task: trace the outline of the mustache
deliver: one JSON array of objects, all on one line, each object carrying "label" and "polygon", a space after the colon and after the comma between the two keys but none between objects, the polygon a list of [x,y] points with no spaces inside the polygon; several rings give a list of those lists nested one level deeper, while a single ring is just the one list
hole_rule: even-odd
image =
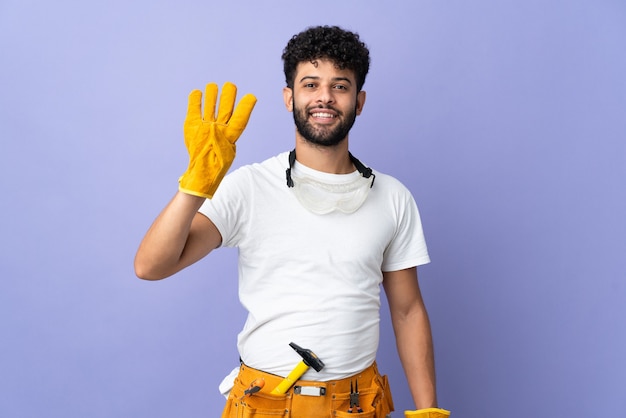
[{"label": "mustache", "polygon": [[339,115],[343,115],[343,112],[331,105],[328,105],[321,104],[317,105],[311,106],[307,108],[307,112],[309,112],[315,110],[324,109],[331,110],[337,114]]}]

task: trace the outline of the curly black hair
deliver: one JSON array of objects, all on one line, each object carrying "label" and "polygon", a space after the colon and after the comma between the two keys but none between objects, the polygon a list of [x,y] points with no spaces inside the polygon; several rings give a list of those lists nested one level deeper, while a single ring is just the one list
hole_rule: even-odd
[{"label": "curly black hair", "polygon": [[354,71],[357,84],[357,91],[361,90],[365,82],[366,76],[369,70],[370,60],[368,47],[360,39],[358,34],[343,29],[337,26],[316,26],[307,29],[291,38],[283,51],[282,58],[284,65],[284,70],[287,86],[293,88],[297,65],[302,62],[312,62],[319,59],[330,59],[338,69],[348,69]]}]

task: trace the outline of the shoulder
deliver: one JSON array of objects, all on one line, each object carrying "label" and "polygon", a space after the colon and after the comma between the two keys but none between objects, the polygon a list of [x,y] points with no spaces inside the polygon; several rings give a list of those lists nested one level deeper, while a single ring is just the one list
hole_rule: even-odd
[{"label": "shoulder", "polygon": [[373,168],[373,172],[376,176],[375,182],[380,182],[390,187],[401,189],[405,189],[408,190],[404,184],[394,176],[381,172]]},{"label": "shoulder", "polygon": [[408,187],[398,179],[391,175],[373,169],[373,173],[375,176],[374,185],[372,191],[378,194],[382,194],[388,197],[396,197],[405,199],[408,198],[412,198],[412,194]]},{"label": "shoulder", "polygon": [[288,167],[288,152],[284,152],[266,159],[260,162],[244,165],[236,169],[229,174],[229,176],[240,177],[247,177],[259,175],[274,175],[281,172],[283,173]]},{"label": "shoulder", "polygon": [[266,159],[262,161],[241,166],[231,171],[224,179],[223,184],[227,187],[232,187],[243,188],[252,187],[258,183],[264,183],[268,180],[276,181],[277,177],[284,176],[285,171],[288,167],[288,153],[285,152]]}]

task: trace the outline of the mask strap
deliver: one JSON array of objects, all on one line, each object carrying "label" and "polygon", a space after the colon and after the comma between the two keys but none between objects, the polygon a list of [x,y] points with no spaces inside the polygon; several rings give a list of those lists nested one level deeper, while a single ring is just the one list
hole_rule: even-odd
[{"label": "mask strap", "polygon": [[350,153],[349,152],[349,156],[352,162],[363,177],[367,179],[371,177],[372,177],[372,182],[371,180],[370,188],[372,188],[376,177],[371,168],[367,167],[364,165],[355,157]]},{"label": "mask strap", "polygon": [[[355,166],[358,172],[366,179],[372,177],[372,181],[370,187],[372,188],[376,177],[371,168],[365,166],[355,157],[349,152],[349,157],[351,161]],[[286,180],[288,188],[294,187],[294,183],[291,175],[291,171],[296,160],[296,153],[294,148],[289,154],[288,160],[289,162],[289,167],[286,171]]]},{"label": "mask strap", "polygon": [[287,186],[290,188],[294,187],[294,183],[292,178],[291,175],[291,170],[296,160],[296,156],[295,149],[293,149],[289,154],[289,167],[286,171],[286,176]]}]

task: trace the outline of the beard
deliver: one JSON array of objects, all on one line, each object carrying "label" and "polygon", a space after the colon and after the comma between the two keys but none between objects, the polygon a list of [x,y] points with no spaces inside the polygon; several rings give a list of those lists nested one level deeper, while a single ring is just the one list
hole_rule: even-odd
[{"label": "beard", "polygon": [[309,110],[305,108],[298,108],[295,103],[295,100],[292,100],[293,112],[294,121],[298,132],[308,142],[319,146],[330,147],[338,145],[346,138],[356,119],[356,108],[345,115],[330,106],[322,106],[316,107],[313,109],[332,109],[340,119],[340,123],[333,127],[324,126],[318,127],[314,126],[309,119]]}]

